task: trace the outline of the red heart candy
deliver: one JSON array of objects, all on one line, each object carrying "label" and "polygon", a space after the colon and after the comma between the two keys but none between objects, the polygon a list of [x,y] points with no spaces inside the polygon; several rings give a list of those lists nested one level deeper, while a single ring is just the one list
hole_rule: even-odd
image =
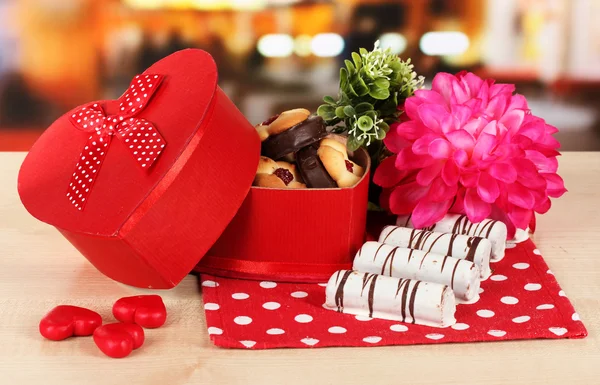
[{"label": "red heart candy", "polygon": [[99,314],[91,310],[81,307],[66,305],[61,305],[56,307],[46,314],[40,322],[39,327],[40,334],[45,338],[56,341],[63,340],[72,336],[87,336],[92,335],[95,329],[102,325],[102,319]]},{"label": "red heart candy", "polygon": [[93,338],[95,343],[102,352],[108,356],[114,358],[122,358],[127,356],[135,349],[141,347],[144,342],[144,331],[139,325],[133,324],[114,323],[104,325],[96,329],[93,334]]},{"label": "red heart candy", "polygon": [[135,323],[145,328],[157,328],[161,326],[165,323],[167,315],[166,308],[160,296],[156,295],[141,295],[139,296],[127,297],[117,300],[113,306],[113,314],[116,319],[125,323]]}]

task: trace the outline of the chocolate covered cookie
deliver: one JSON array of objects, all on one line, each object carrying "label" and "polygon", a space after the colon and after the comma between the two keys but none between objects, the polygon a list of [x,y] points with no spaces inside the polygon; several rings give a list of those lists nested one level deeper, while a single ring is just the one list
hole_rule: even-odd
[{"label": "chocolate covered cookie", "polygon": [[261,151],[263,155],[276,160],[280,159],[320,140],[327,135],[326,125],[323,119],[317,116],[313,117],[308,117],[307,110],[292,110],[287,111],[276,117],[271,121],[267,121],[258,126],[257,130],[262,141]]}]

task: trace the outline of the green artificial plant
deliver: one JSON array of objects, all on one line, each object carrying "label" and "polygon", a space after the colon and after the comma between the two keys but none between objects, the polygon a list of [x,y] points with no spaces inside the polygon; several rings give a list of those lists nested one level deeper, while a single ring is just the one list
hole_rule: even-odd
[{"label": "green artificial plant", "polygon": [[352,53],[352,61],[345,59],[345,67],[341,68],[340,75],[339,94],[337,100],[330,96],[323,97],[324,103],[317,109],[317,114],[323,118],[328,126],[334,126],[333,131],[339,133],[346,133],[348,137],[348,148],[353,151],[362,146],[368,149],[376,165],[382,153],[384,147],[382,141],[389,130],[390,124],[398,121],[398,116],[403,112],[398,110],[398,105],[423,85],[424,78],[416,74],[410,60],[403,61],[389,49],[382,49],[377,41],[372,52],[362,48],[357,52]]}]

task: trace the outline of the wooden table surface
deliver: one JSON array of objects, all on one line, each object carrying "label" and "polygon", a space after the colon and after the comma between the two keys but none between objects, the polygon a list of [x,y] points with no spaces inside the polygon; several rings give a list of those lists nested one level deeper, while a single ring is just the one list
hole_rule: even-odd
[{"label": "wooden table surface", "polygon": [[552,211],[540,218],[535,241],[588,329],[589,337],[578,340],[549,340],[391,347],[264,350],[260,351],[230,350],[216,348],[208,341],[197,278],[189,275],[176,289],[159,293],[164,299],[169,310],[169,318],[164,328],[149,331],[144,347],[126,359],[116,360],[102,355],[90,338],[76,338],[60,342],[45,341],[38,333],[39,319],[57,304],[72,304],[96,309],[107,320],[113,319],[110,311],[113,301],[121,297],[146,292],[113,282],[96,271],[55,229],[32,218],[21,205],[16,190],[16,177],[25,153],[0,153],[0,384],[156,384],[165,385],[188,384],[375,384],[385,383],[422,384],[562,384],[600,384],[600,164],[600,153],[567,153],[562,157],[560,171],[570,192],[553,203]]}]

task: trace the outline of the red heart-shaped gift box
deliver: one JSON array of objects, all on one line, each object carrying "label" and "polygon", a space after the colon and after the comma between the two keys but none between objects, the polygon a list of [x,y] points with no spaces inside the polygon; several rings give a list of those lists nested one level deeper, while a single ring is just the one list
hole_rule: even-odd
[{"label": "red heart-shaped gift box", "polygon": [[[60,118],[48,128],[31,149],[21,168],[18,181],[19,194],[24,205],[33,216],[56,227],[97,269],[114,280],[137,287],[170,288],[176,285],[205,257],[199,269],[229,276],[277,280],[322,281],[337,269],[350,267],[353,255],[363,242],[366,219],[368,173],[354,188],[325,190],[311,189],[301,191],[251,188],[260,153],[260,140],[254,128],[217,85],[217,68],[211,56],[204,51],[191,49],[178,52],[158,62],[134,80],[130,89],[117,101],[99,101],[74,109]],[[154,151],[145,143],[146,148],[134,148],[152,132],[166,145],[143,157],[138,151]],[[356,156],[358,163],[368,168],[369,156],[362,149]],[[154,86],[152,94],[139,101],[148,86],[145,81]]]}]

